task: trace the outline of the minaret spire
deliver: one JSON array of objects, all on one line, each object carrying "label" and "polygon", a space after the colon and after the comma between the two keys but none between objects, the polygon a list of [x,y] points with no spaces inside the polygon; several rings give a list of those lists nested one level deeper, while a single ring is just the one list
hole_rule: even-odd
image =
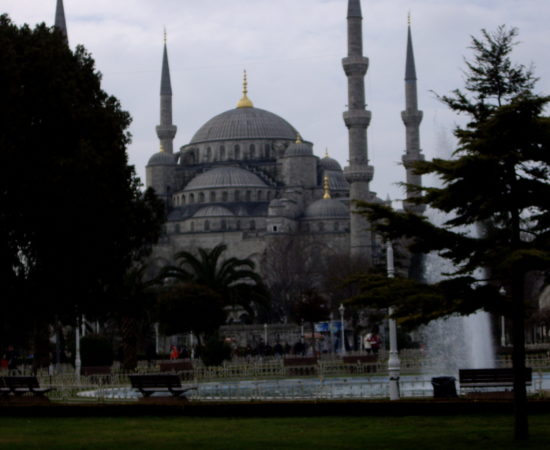
[{"label": "minaret spire", "polygon": [[[344,70],[348,80],[348,109],[344,114],[344,120],[349,132],[349,166],[344,169],[345,176],[350,185],[350,200],[368,201],[371,197],[369,184],[373,177],[374,171],[373,167],[369,165],[367,139],[367,131],[371,118],[371,113],[365,109],[365,98],[364,77],[367,71],[369,62],[363,55],[362,18],[360,0],[348,0],[347,24],[348,54],[342,61]],[[372,240],[368,222],[365,218],[353,212],[353,205],[350,220],[350,252],[352,256],[366,258],[367,263],[372,263]]]},{"label": "minaret spire", "polygon": [[[409,13],[408,25],[405,73],[405,101],[406,109],[401,114],[406,130],[406,150],[402,160],[406,170],[407,185],[411,185],[422,186],[421,176],[414,173],[413,166],[413,162],[425,160],[421,152],[420,143],[420,135],[419,128],[423,115],[422,111],[418,110],[417,87],[417,81],[411,30],[410,15]],[[405,210],[419,214],[424,212],[426,206],[420,205],[416,205],[406,201],[405,200],[404,205]],[[412,187],[407,187],[407,199],[417,195]]]},{"label": "minaret spire", "polygon": [[167,39],[166,28],[164,31],[164,43],[160,93],[160,124],[156,128],[157,135],[161,143],[161,147],[168,153],[173,154],[173,140],[177,131],[177,127],[172,122],[172,91],[170,74],[167,49]]},{"label": "minaret spire", "polygon": [[68,43],[68,36],[65,16],[64,9],[63,0],[57,0],[55,18],[55,26],[62,32],[65,37],[66,42]]}]

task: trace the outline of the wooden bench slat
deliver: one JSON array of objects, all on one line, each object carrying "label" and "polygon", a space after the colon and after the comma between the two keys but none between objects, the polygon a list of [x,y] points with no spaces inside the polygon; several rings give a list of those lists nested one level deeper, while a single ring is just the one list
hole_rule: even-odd
[{"label": "wooden bench slat", "polygon": [[[513,386],[514,376],[514,370],[511,368],[498,368],[494,369],[459,369],[459,380],[461,387],[506,387]],[[532,381],[532,368],[526,368],[525,375],[525,380],[526,384],[530,385]]]},{"label": "wooden bench slat", "polygon": [[26,393],[30,393],[41,396],[55,389],[56,388],[40,388],[40,386],[37,377],[31,376],[8,376],[3,378],[5,385],[9,390],[9,391],[15,395],[21,395]]},{"label": "wooden bench slat", "polygon": [[178,375],[162,374],[152,374],[150,375],[130,375],[129,377],[133,388],[136,389],[146,397],[150,396],[156,392],[170,392],[173,396],[178,397],[183,396],[184,392],[198,388],[194,386],[189,386],[185,387],[181,385],[181,380]]}]

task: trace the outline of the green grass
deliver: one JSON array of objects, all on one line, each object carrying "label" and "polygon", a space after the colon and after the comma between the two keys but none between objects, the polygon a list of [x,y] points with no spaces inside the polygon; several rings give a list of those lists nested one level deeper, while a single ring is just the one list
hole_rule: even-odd
[{"label": "green grass", "polygon": [[308,418],[207,418],[185,417],[91,418],[0,418],[0,449],[188,449],[298,449],[302,450],[315,449],[469,449],[550,449],[550,414],[530,417],[531,439],[527,442],[514,442],[512,438],[512,418],[508,416],[392,417],[330,417]]}]

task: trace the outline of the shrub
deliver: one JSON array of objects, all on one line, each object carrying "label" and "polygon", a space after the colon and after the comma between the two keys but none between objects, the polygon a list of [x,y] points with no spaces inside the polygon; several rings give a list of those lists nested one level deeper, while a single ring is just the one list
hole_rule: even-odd
[{"label": "shrub", "polygon": [[109,366],[113,365],[114,355],[112,344],[110,340],[102,336],[96,335],[88,335],[80,339],[81,354],[82,366],[86,367],[89,366]]}]

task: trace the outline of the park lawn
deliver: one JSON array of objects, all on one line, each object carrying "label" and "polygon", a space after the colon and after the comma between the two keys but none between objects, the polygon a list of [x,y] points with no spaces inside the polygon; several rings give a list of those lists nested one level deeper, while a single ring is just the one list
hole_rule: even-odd
[{"label": "park lawn", "polygon": [[550,414],[530,417],[531,441],[519,443],[512,440],[512,417],[499,415],[481,416],[428,416],[384,417],[243,418],[155,417],[117,418],[0,418],[0,449],[186,449],[274,449],[278,448],[307,450],[311,448],[318,449],[466,449],[550,449]]}]

